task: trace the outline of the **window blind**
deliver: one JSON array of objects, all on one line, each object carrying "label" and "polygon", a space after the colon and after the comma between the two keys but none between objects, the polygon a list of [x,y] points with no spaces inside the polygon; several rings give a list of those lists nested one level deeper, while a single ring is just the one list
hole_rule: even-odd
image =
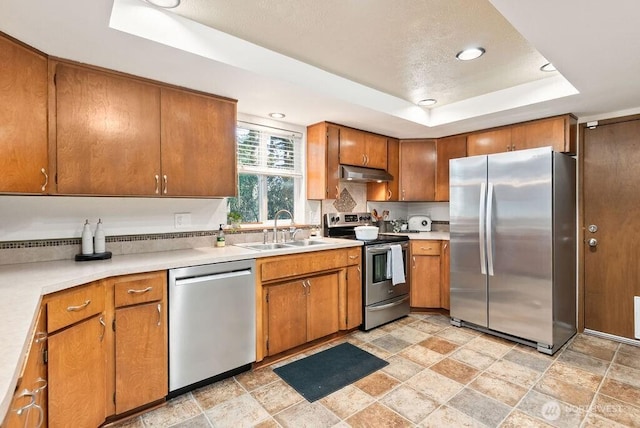
[{"label": "window blind", "polygon": [[301,149],[302,139],[302,134],[298,132],[238,121],[236,131],[238,172],[243,173],[249,173],[301,177],[302,173]]}]

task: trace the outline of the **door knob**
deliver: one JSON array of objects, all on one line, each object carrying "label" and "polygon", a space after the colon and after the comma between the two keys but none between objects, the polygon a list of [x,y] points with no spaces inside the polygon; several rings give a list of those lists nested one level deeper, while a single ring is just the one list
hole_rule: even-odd
[{"label": "door knob", "polygon": [[591,247],[596,247],[598,243],[597,239],[593,238],[592,238],[588,240],[588,245]]}]

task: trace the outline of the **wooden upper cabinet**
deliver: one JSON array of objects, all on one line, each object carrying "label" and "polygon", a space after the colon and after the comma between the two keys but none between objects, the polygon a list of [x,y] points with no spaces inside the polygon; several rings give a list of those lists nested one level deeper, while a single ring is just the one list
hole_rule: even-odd
[{"label": "wooden upper cabinet", "polygon": [[449,160],[457,158],[465,157],[467,153],[467,140],[466,136],[455,136],[453,137],[444,138],[436,140],[436,153],[437,157],[436,172],[436,176],[435,201],[449,201]]},{"label": "wooden upper cabinet", "polygon": [[470,134],[467,137],[467,156],[483,155],[510,151],[511,143],[511,127]]},{"label": "wooden upper cabinet", "polygon": [[55,69],[57,182],[57,193],[66,194],[122,195],[150,196],[159,194],[161,186],[160,179],[160,88],[137,80],[87,68],[58,63]]},{"label": "wooden upper cabinet", "polygon": [[196,197],[233,196],[237,195],[237,172],[235,135],[236,121],[236,102],[174,89],[161,88],[161,167],[163,184],[162,191],[165,196],[191,196]]},{"label": "wooden upper cabinet", "polygon": [[307,127],[307,198],[316,200],[329,199],[337,199],[339,195],[339,159],[340,127],[324,122]]},{"label": "wooden upper cabinet", "polygon": [[512,145],[511,150],[517,150],[549,146],[555,151],[561,152],[576,153],[577,119],[572,115],[565,115],[512,126]]},{"label": "wooden upper cabinet", "polygon": [[435,140],[400,140],[400,201],[433,201],[435,197],[436,144]]},{"label": "wooden upper cabinet", "polygon": [[380,183],[367,183],[367,200],[372,201],[398,201],[400,192],[399,191],[400,173],[399,168],[399,139],[387,138],[387,172],[394,177],[393,181]]},{"label": "wooden upper cabinet", "polygon": [[339,156],[340,164],[353,165],[386,170],[387,166],[387,139],[386,137],[346,127],[340,127],[340,152]]},{"label": "wooden upper cabinet", "polygon": [[21,193],[47,193],[53,180],[49,175],[47,136],[47,93],[48,89],[47,76],[48,71],[47,58],[41,54],[16,42],[0,36],[0,89],[1,93],[0,102],[0,192]]}]

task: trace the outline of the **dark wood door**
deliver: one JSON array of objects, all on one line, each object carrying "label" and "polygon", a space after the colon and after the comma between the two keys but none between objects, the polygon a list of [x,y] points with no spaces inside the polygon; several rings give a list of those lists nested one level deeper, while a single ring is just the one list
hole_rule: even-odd
[{"label": "dark wood door", "polygon": [[47,191],[48,160],[47,149],[47,57],[5,38],[0,36],[0,119],[0,188],[0,192],[33,193],[42,193]]},{"label": "dark wood door", "polygon": [[56,71],[57,157],[57,192],[64,194],[128,195],[160,195],[160,89],[156,86],[146,84],[131,78],[58,63]]},{"label": "dark wood door", "polygon": [[[584,226],[585,328],[629,338],[634,338],[634,296],[640,295],[640,228],[639,203],[640,175],[638,168],[640,164],[640,119],[624,122],[598,126],[594,129],[584,129]],[[589,232],[589,225],[597,226],[597,232]],[[591,239],[597,240],[597,245],[593,246],[588,245]]]},{"label": "dark wood door", "polygon": [[217,197],[228,196],[235,196],[237,192],[236,177],[236,144],[235,139],[236,117],[236,102],[191,93],[184,91],[161,88],[161,115],[162,137],[161,149],[163,184],[163,195],[170,196]]}]

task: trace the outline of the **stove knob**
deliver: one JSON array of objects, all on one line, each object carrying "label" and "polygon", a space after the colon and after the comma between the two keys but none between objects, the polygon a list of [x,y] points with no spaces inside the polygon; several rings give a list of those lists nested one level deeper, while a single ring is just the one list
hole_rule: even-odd
[{"label": "stove knob", "polygon": [[335,223],[336,219],[333,215],[330,219],[331,224],[332,223]]},{"label": "stove knob", "polygon": [[339,216],[335,218],[335,222],[339,222],[340,221],[340,217]]},{"label": "stove knob", "polygon": [[371,215],[370,217],[369,215],[365,217],[366,222],[367,221],[370,221],[371,219]]},{"label": "stove knob", "polygon": [[360,216],[359,219],[361,221],[363,221],[365,218],[362,216]]}]

